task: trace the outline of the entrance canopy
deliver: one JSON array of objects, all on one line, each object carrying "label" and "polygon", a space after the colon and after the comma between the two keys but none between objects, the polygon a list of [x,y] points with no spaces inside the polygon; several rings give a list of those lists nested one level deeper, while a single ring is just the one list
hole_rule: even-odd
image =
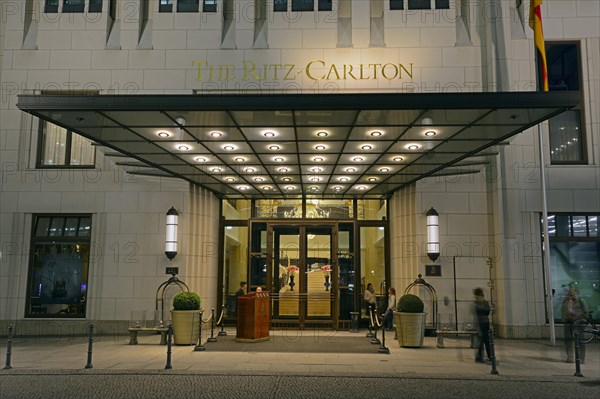
[{"label": "entrance canopy", "polygon": [[107,154],[126,156],[133,160],[119,163],[132,173],[179,177],[210,190],[222,198],[285,198],[307,196],[326,198],[382,198],[425,177],[452,174],[469,173],[475,166],[485,164],[485,156],[494,155],[493,146],[507,143],[509,138],[578,104],[580,96],[577,92],[497,92],[493,93],[357,94],[147,95],[20,95],[17,106],[22,110],[84,136],[107,148]]}]

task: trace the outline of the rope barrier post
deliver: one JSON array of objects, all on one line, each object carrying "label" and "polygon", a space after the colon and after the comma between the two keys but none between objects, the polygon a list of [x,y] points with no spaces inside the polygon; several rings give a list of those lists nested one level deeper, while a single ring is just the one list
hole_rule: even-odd
[{"label": "rope barrier post", "polygon": [[12,324],[8,327],[7,346],[6,357],[6,361],[4,369],[10,369],[12,368],[11,364],[12,348],[13,336],[13,332],[14,328]]},{"label": "rope barrier post", "polygon": [[172,352],[172,348],[173,332],[172,325],[168,325],[167,336],[167,359],[165,367],[165,369],[172,369],[171,358]]},{"label": "rope barrier post", "polygon": [[574,375],[575,376],[579,377],[583,377],[582,373],[581,372],[580,360],[579,343],[579,338],[578,340],[579,332],[576,328],[574,332],[575,348],[575,361],[576,371]]},{"label": "rope barrier post", "polygon": [[490,351],[492,367],[490,374],[495,375],[499,375],[499,373],[496,368],[496,360],[494,342],[494,337],[493,339],[494,333],[493,326],[490,325],[490,328],[488,332],[489,337],[490,341]]},{"label": "rope barrier post", "polygon": [[202,343],[202,310],[199,314],[199,335],[198,344],[195,346],[194,351],[205,351],[206,349],[204,345]]},{"label": "rope barrier post", "polygon": [[92,362],[93,344],[93,339],[94,341],[93,334],[93,327],[94,329],[93,323],[90,323],[89,327],[88,336],[88,347],[87,362],[85,366],[86,369],[90,369],[93,368]]},{"label": "rope barrier post", "polygon": [[375,337],[372,331],[372,325],[373,321],[372,314],[372,308],[370,304],[368,307],[368,313],[370,314],[366,315],[370,318],[368,325],[368,332],[366,333],[366,337],[369,338]]},{"label": "rope barrier post", "polygon": [[210,338],[208,338],[207,342],[217,342],[217,338],[215,336],[214,338],[215,321],[215,317],[214,319],[215,314],[215,310],[216,309],[212,308],[211,313],[211,334]]},{"label": "rope barrier post", "polygon": [[378,349],[378,353],[387,354],[389,354],[390,353],[389,348],[386,347],[385,342],[385,326],[383,326],[382,331],[382,342],[381,346]]},{"label": "rope barrier post", "polygon": [[222,305],[222,309],[220,317],[220,321],[221,329],[218,334],[218,336],[227,336],[227,332],[224,329],[224,317],[223,319],[225,309],[225,305]]},{"label": "rope barrier post", "polygon": [[[370,343],[373,344],[381,344],[381,342],[378,338],[377,336],[379,324],[377,314],[377,312],[375,312],[371,311],[371,318],[373,325],[374,331],[374,335],[372,339],[371,337]],[[374,317],[373,315],[374,312]]]}]

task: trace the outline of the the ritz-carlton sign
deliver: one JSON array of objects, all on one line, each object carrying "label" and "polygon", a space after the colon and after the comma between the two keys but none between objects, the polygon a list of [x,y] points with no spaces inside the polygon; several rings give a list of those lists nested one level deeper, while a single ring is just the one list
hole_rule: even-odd
[{"label": "the ritz-carlton sign", "polygon": [[413,64],[391,63],[368,63],[352,64],[344,63],[338,64],[326,62],[322,60],[312,60],[303,65],[299,64],[258,64],[253,61],[245,60],[238,64],[212,64],[205,60],[197,60],[192,62],[197,68],[197,81],[206,81],[293,81],[299,79],[303,76],[309,80],[318,81],[346,81],[377,80],[381,79],[388,80],[398,80],[413,76]]}]

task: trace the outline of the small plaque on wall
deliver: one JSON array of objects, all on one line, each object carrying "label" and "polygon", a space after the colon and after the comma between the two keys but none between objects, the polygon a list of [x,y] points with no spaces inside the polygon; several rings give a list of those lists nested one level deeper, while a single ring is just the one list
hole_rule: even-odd
[{"label": "small plaque on wall", "polygon": [[428,276],[437,276],[437,277],[441,276],[441,265],[425,265],[425,275]]},{"label": "small plaque on wall", "polygon": [[170,274],[174,276],[178,274],[178,267],[167,267],[166,270],[166,274]]}]

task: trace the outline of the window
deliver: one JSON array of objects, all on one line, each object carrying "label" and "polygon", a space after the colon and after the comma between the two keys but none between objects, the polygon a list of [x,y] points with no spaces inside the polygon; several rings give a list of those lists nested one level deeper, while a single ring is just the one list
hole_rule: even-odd
[{"label": "window", "polygon": [[287,0],[274,0],[274,11],[277,12],[286,12],[287,10]]},{"label": "window", "polygon": [[199,10],[199,0],[178,0],[177,3],[177,12],[198,12]]},{"label": "window", "polygon": [[450,7],[450,1],[448,0],[435,0],[435,8],[438,9],[449,9]]},{"label": "window", "polygon": [[82,13],[84,12],[85,4],[85,0],[64,0],[62,12],[65,13]]},{"label": "window", "polygon": [[28,288],[26,317],[47,317],[84,318],[86,314],[91,228],[91,215],[36,215],[33,220],[31,254],[28,278]]},{"label": "window", "polygon": [[390,0],[390,10],[403,10],[404,8],[404,0]]},{"label": "window", "polygon": [[91,13],[101,13],[102,11],[102,6],[103,0],[89,0],[89,7],[88,12]]},{"label": "window", "polygon": [[[598,233],[598,218],[600,214],[579,215],[561,214],[549,214],[548,219],[550,258],[550,266],[551,288],[554,292],[553,299],[554,318],[556,322],[561,322],[561,308],[568,289],[574,287],[578,289],[580,297],[585,300],[590,310],[600,309],[600,265],[598,261],[600,257],[600,237]],[[598,320],[598,315],[594,311],[593,317]]]},{"label": "window", "polygon": [[431,9],[431,0],[408,0],[408,9]]},{"label": "window", "polygon": [[44,12],[47,13],[58,13],[58,6],[59,0],[45,0]]},{"label": "window", "polygon": [[38,167],[93,167],[95,162],[95,150],[91,141],[79,135],[46,121],[42,121],[40,124],[38,160]]},{"label": "window", "polygon": [[[408,9],[432,9],[432,0],[408,0]],[[404,0],[390,0],[390,10],[404,10]],[[435,9],[450,9],[450,0],[435,0]]]},{"label": "window", "polygon": [[[550,158],[552,164],[578,164],[585,163],[585,147],[583,129],[581,121],[581,109],[574,109],[558,115],[549,120],[549,135],[551,150]],[[545,43],[546,49],[549,91],[580,91],[580,58],[578,45],[574,43]]]},{"label": "window", "polygon": [[318,3],[318,11],[332,11],[332,0],[319,0]]},{"label": "window", "polygon": [[163,13],[164,12],[172,12],[173,8],[173,0],[159,0],[159,12]]},{"label": "window", "polygon": [[314,11],[314,1],[312,0],[292,0],[292,11],[299,11],[297,12],[306,11]]},{"label": "window", "polygon": [[203,0],[203,12],[216,12],[217,10],[217,0]]}]

